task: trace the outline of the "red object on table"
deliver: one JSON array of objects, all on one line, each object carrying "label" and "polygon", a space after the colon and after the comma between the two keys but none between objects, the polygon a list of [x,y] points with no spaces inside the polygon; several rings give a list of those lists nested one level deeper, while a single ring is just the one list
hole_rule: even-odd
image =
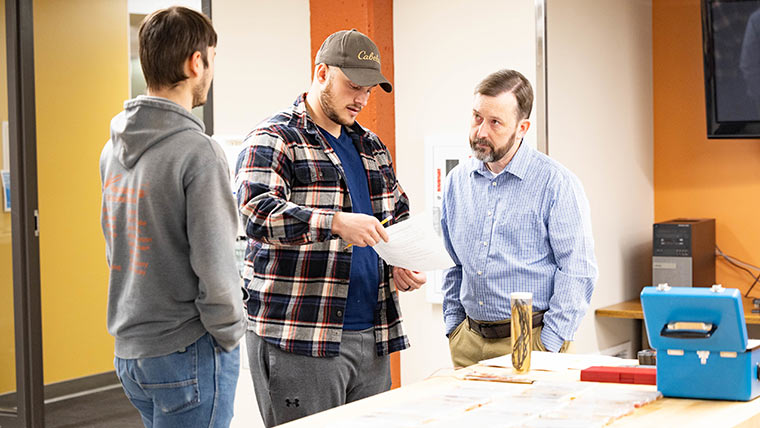
[{"label": "red object on table", "polygon": [[628,367],[612,366],[592,366],[581,371],[580,381],[620,383],[656,385],[656,367],[652,366],[632,366]]}]

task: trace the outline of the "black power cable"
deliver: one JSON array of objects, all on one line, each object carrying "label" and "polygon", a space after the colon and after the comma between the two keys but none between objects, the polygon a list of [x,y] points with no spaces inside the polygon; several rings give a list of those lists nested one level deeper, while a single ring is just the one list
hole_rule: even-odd
[{"label": "black power cable", "polygon": [[727,262],[732,265],[744,271],[754,280],[743,297],[749,297],[749,294],[757,283],[760,281],[760,272],[758,275],[754,275],[750,270],[736,262],[737,261],[747,265],[751,265],[735,257],[725,254],[716,244],[716,249],[718,254]]}]

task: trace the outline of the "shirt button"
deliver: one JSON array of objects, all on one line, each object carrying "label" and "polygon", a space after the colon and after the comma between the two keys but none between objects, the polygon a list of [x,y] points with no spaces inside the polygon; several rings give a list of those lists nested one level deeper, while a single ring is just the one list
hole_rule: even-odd
[{"label": "shirt button", "polygon": [[343,316],[343,311],[339,310],[336,311],[336,315],[339,319],[340,318]]},{"label": "shirt button", "polygon": [[492,211],[489,210],[487,213],[488,216],[491,216],[492,215]]},{"label": "shirt button", "polygon": [[487,240],[486,242],[485,240],[483,243],[484,246],[487,246],[488,244]]},{"label": "shirt button", "polygon": [[492,182],[492,186],[494,187],[498,184],[496,182]]},{"label": "shirt button", "polygon": [[477,271],[477,275],[482,275],[482,271]]},{"label": "shirt button", "polygon": [[480,306],[484,305],[484,302],[482,301],[477,302],[480,304],[478,305],[482,305]]}]

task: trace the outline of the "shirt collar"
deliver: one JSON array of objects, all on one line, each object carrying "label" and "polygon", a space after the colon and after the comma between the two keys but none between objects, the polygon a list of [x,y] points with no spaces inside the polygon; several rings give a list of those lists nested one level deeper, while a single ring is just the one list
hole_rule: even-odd
[{"label": "shirt collar", "polygon": [[[516,153],[504,169],[498,174],[496,176],[506,172],[520,179],[524,179],[528,171],[533,152],[532,148],[521,142]],[[485,162],[476,160],[472,165],[471,172],[477,172],[486,177],[491,177],[492,175]]]}]

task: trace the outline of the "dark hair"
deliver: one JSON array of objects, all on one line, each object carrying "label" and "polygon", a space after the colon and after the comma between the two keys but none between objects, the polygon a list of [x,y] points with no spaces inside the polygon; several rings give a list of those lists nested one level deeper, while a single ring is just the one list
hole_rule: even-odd
[{"label": "dark hair", "polygon": [[145,18],[139,27],[139,55],[142,69],[148,88],[155,89],[171,87],[188,78],[184,72],[185,61],[193,55],[196,51],[200,52],[204,65],[208,67],[207,47],[215,47],[217,43],[217,35],[209,18],[202,14],[186,7],[175,6],[169,8],[156,11]]},{"label": "dark hair", "polygon": [[506,92],[510,92],[514,94],[518,105],[517,118],[519,120],[528,118],[531,112],[534,97],[532,87],[529,81],[520,73],[514,70],[502,69],[489,75],[478,84],[474,93],[494,97]]}]

